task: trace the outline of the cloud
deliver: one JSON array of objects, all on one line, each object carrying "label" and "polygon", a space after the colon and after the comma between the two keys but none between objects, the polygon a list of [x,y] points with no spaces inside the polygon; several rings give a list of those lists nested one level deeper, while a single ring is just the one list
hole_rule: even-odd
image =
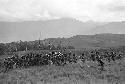
[{"label": "cloud", "polygon": [[111,11],[121,12],[125,12],[125,6],[116,6],[112,8]]},{"label": "cloud", "polygon": [[3,21],[18,21],[35,20],[43,20],[54,19],[66,17],[74,18],[83,21],[89,20],[102,21],[117,21],[124,20],[125,18],[125,13],[124,15],[125,7],[125,1],[123,0],[0,0],[0,20]]}]

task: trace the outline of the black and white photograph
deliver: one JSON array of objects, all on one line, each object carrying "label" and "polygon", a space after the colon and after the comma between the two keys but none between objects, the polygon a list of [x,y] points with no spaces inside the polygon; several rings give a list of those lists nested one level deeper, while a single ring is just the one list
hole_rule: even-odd
[{"label": "black and white photograph", "polygon": [[125,0],[0,0],[0,84],[125,84]]}]

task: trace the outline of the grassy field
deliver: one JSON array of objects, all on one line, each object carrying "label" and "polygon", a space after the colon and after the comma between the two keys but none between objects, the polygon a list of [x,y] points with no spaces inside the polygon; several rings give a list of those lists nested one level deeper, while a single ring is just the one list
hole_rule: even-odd
[{"label": "grassy field", "polygon": [[0,84],[125,84],[125,61],[123,58],[122,60],[118,60],[115,62],[111,62],[109,65],[108,62],[105,66],[105,70],[100,72],[99,67],[96,66],[96,63],[89,62],[83,63],[79,62],[74,64],[70,64],[63,66],[56,66],[52,65],[37,67],[33,67],[22,69],[18,69],[12,70],[6,73],[0,73]]},{"label": "grassy field", "polygon": [[[64,66],[57,66],[53,65],[41,66],[36,67],[20,68],[14,69],[9,71],[5,73],[1,72],[0,75],[0,84],[125,84],[125,59],[123,58],[118,60],[109,62],[105,61],[104,70],[102,71],[101,72],[100,68],[96,62],[88,61],[87,61],[84,63],[80,61],[79,61],[76,63],[71,63],[67,64]],[[43,54],[48,52],[50,51],[32,51],[24,52],[26,51],[23,51],[19,52],[15,52],[18,53],[20,55],[26,54],[31,52],[34,53],[43,53]],[[79,56],[80,55],[82,54],[83,50],[72,50],[72,53],[74,53]],[[3,55],[5,56],[1,56],[1,59],[12,56],[10,55]],[[68,52],[70,51],[65,51]]]}]

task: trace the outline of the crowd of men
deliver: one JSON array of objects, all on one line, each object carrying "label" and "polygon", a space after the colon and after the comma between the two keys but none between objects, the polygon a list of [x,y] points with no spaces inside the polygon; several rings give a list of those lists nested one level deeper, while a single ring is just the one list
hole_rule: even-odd
[{"label": "crowd of men", "polygon": [[6,70],[7,71],[14,68],[26,68],[32,66],[40,66],[49,65],[53,65],[51,64],[58,66],[63,66],[68,63],[74,62],[75,63],[77,62],[76,55],[71,53],[72,52],[66,53],[64,53],[52,51],[52,52],[47,53],[49,54],[39,54],[31,53],[24,55],[20,56],[16,54],[11,57],[5,58],[3,62],[3,65]]},{"label": "crowd of men", "polygon": [[103,54],[101,51],[97,50],[93,50],[91,51],[84,52],[79,56],[78,56],[74,53],[70,51],[68,52],[60,52],[52,51],[48,53],[44,54],[40,54],[40,53],[37,54],[33,53],[29,53],[25,55],[20,56],[16,54],[11,57],[5,58],[3,62],[2,61],[3,65],[4,69],[5,67],[5,71],[7,71],[11,69],[18,68],[26,68],[32,66],[39,66],[50,65],[63,66],[69,63],[76,63],[80,60],[81,62],[85,63],[86,60],[89,61],[97,62],[99,64],[97,65],[101,67],[101,70],[105,69],[104,68],[105,63],[104,60],[107,60],[108,62],[113,61],[117,60],[116,59],[121,57],[123,55],[119,54],[117,56],[116,52],[112,51],[110,52],[106,51],[104,52],[103,50]]}]

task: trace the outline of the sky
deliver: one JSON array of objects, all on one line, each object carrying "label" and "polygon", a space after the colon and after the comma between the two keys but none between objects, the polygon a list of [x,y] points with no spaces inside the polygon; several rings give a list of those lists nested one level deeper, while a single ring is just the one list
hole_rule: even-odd
[{"label": "sky", "polygon": [[[125,21],[125,0],[0,0],[0,42],[8,42],[20,40],[33,40],[38,39],[39,32],[42,31],[42,32],[45,36],[42,38],[53,37],[62,37],[85,33],[89,30],[86,28],[81,28],[80,25],[78,30],[77,27],[69,27],[69,25],[65,25],[65,28],[63,28],[64,25],[59,24],[61,23],[55,24],[56,23],[52,24],[50,21],[51,25],[54,25],[55,28],[52,29],[49,25],[48,22],[44,26],[44,22],[49,21],[56,20],[64,18],[71,18],[79,21],[84,23],[85,22],[89,21],[100,22],[116,22]],[[57,27],[61,27],[62,28],[57,28]]]},{"label": "sky", "polygon": [[121,21],[125,19],[125,0],[0,0],[0,20],[3,21],[22,21],[43,20],[54,19],[66,17],[74,18],[79,20],[82,21],[92,20],[97,21]]}]

